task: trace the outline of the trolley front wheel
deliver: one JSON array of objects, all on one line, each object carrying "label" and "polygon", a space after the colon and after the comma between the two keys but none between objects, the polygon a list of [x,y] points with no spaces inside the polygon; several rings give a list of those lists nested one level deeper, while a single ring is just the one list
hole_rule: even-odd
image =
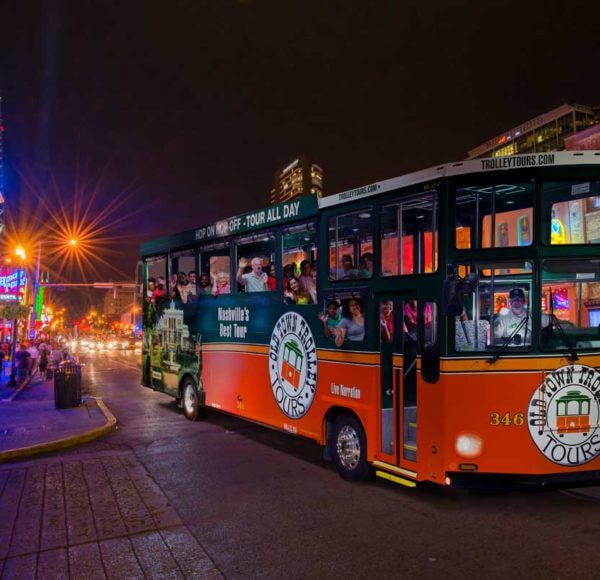
[{"label": "trolley front wheel", "polygon": [[331,435],[332,439],[329,448],[333,453],[333,459],[337,469],[341,477],[347,480],[354,481],[361,481],[367,479],[369,475],[369,468],[366,457],[366,437],[361,423],[354,417],[350,415],[341,415],[336,418]]}]

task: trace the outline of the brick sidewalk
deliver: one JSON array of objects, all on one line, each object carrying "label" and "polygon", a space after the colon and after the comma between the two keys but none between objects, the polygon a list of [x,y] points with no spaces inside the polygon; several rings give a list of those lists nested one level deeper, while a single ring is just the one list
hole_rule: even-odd
[{"label": "brick sidewalk", "polygon": [[52,459],[33,461],[25,465],[0,467],[0,575],[1,579],[61,578],[222,578],[221,574],[184,524],[165,495],[132,453],[82,459]]}]

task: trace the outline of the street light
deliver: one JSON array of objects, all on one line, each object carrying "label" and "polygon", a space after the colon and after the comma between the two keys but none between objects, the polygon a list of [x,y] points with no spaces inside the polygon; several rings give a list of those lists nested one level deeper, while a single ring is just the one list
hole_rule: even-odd
[{"label": "street light", "polygon": [[18,245],[14,252],[17,257],[21,260],[24,261],[26,258],[26,253],[24,249],[21,245]]}]

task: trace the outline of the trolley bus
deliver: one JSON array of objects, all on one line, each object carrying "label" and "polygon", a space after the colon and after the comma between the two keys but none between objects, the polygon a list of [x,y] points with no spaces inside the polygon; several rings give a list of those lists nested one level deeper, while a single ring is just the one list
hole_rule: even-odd
[{"label": "trolley bus", "polygon": [[582,485],[600,481],[600,151],[548,153],[474,160],[439,166],[321,198],[306,196],[142,244],[144,291],[142,370],[143,385],[175,397],[189,420],[199,419],[208,407],[320,443],[344,479],[359,480],[374,475],[411,487],[426,481],[455,486],[486,485],[491,483]]}]

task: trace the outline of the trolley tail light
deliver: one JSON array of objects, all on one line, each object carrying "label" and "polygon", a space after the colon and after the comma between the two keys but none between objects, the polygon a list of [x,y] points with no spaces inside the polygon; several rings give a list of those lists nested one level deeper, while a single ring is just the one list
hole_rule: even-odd
[{"label": "trolley tail light", "polygon": [[458,436],[455,443],[455,450],[458,455],[464,458],[468,458],[469,459],[478,457],[481,455],[483,448],[483,441],[478,435],[465,433]]}]

